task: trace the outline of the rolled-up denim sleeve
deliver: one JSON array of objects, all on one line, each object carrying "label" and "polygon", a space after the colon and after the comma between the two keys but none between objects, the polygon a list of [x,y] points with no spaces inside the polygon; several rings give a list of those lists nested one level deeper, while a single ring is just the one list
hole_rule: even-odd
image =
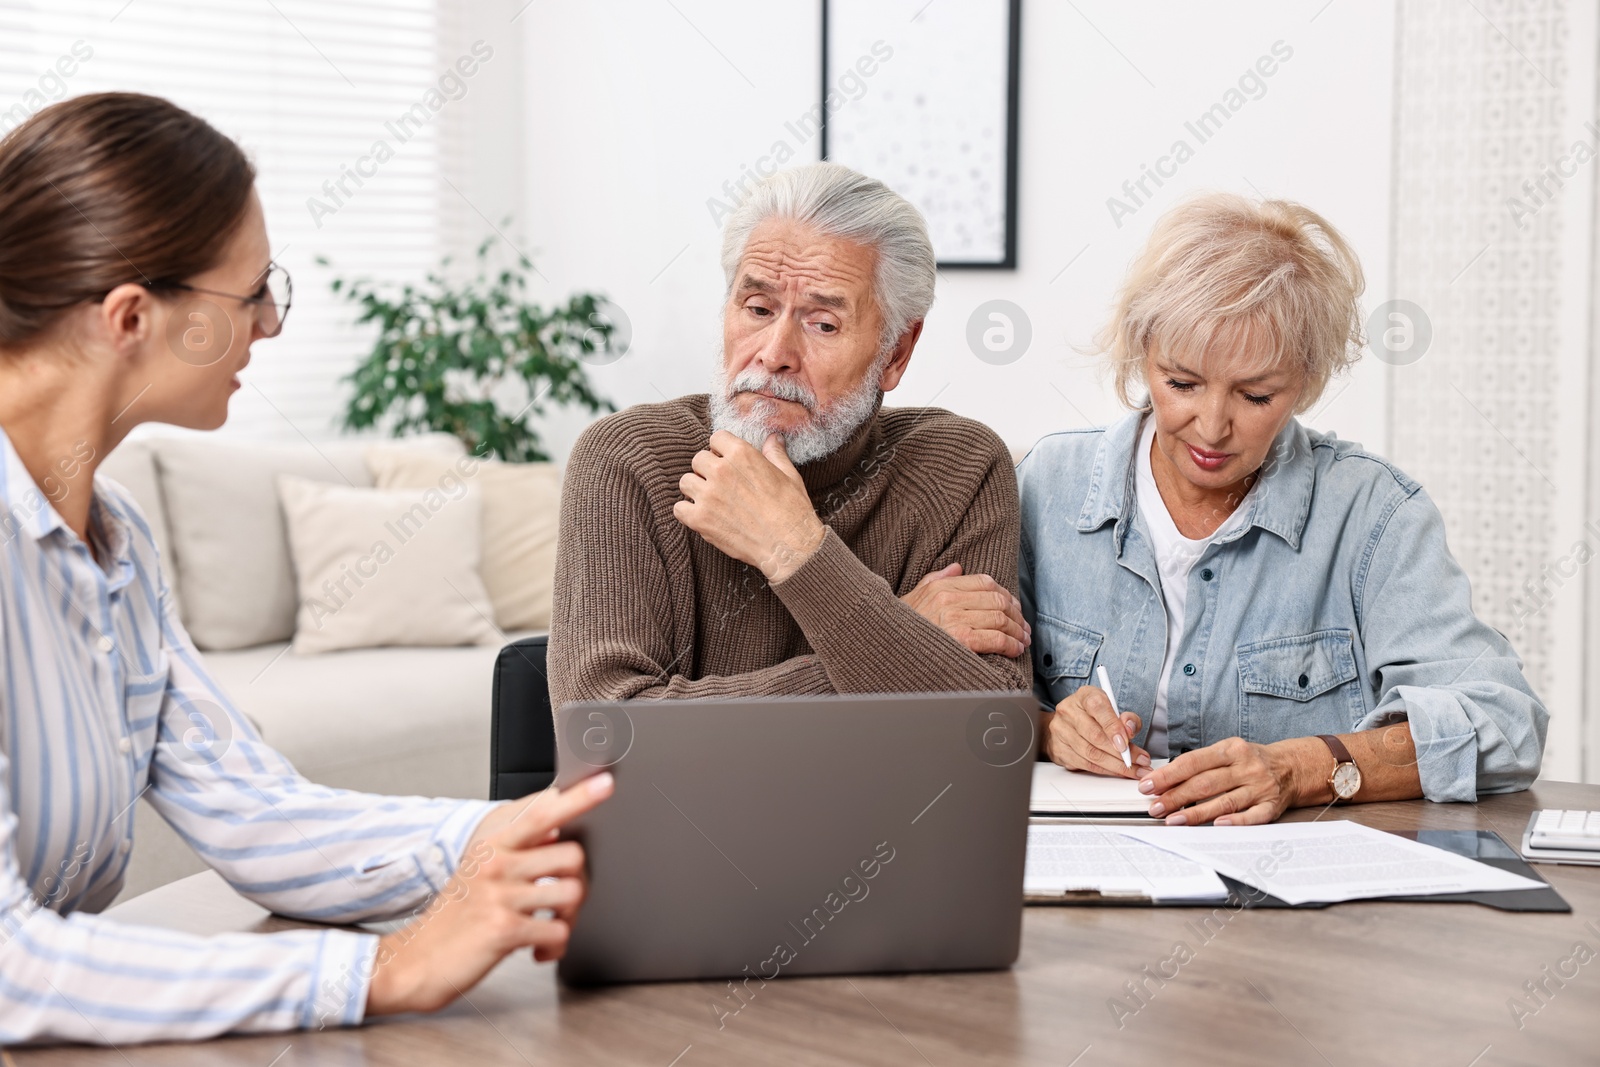
[{"label": "rolled-up denim sleeve", "polygon": [[1442,516],[1426,493],[1419,489],[1399,500],[1373,534],[1358,581],[1356,600],[1368,670],[1380,701],[1357,728],[1366,730],[1401,720],[1410,722],[1423,794],[1432,801],[1474,801],[1479,795],[1525,790],[1539,774],[1549,713],[1525,678],[1521,662],[1507,638],[1473,614],[1469,580],[1448,549]]}]

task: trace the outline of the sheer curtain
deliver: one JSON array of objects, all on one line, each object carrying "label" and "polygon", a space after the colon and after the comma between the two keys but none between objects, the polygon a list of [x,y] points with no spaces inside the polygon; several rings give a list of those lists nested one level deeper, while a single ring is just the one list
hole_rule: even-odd
[{"label": "sheer curtain", "polygon": [[1391,458],[1426,487],[1447,519],[1452,549],[1472,580],[1476,610],[1511,639],[1552,715],[1544,766],[1546,777],[1595,781],[1600,769],[1600,620],[1600,522],[1595,493],[1600,477],[1595,447],[1594,313],[1597,307],[1596,232],[1596,14],[1595,0],[1482,0],[1404,0],[1397,29],[1391,292],[1421,307],[1432,324],[1432,345],[1418,360],[1391,366]]}]

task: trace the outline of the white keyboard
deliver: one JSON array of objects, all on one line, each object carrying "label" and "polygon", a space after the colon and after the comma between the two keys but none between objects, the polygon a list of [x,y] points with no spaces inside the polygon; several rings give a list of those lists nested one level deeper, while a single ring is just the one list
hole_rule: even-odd
[{"label": "white keyboard", "polygon": [[1534,849],[1549,849],[1600,853],[1600,811],[1546,809],[1536,812],[1528,830],[1526,844]]}]

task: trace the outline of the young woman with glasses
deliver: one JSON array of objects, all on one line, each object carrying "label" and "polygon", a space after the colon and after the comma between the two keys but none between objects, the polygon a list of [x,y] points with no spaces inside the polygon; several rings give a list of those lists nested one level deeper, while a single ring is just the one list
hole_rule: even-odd
[{"label": "young woman with glasses", "polygon": [[[560,956],[584,892],[581,846],[555,840],[560,825],[604,799],[610,776],[513,804],[369,796],[312,785],[265,743],[214,682],[180,622],[146,521],[126,490],[94,474],[99,462],[140,422],[208,429],[222,425],[255,341],[280,334],[292,299],[288,275],[273,264],[253,169],[237,145],[198,118],[159,98],[101,93],[50,106],[0,140],[0,1046],[41,1039],[120,1043],[359,1023],[366,1015],[435,1009],[460,996],[511,951],[529,946],[540,961]],[[121,925],[96,916],[118,893],[130,850],[134,803],[143,796],[240,892],[277,913],[337,924],[412,915],[411,923],[385,936],[334,929],[205,938]],[[211,729],[232,741],[219,752],[192,738],[197,708],[227,716]]]}]

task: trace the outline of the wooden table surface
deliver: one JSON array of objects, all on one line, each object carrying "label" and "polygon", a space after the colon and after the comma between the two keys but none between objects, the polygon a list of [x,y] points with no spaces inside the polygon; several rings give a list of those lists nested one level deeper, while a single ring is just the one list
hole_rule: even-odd
[{"label": "wooden table surface", "polygon": [[[1222,910],[1208,933],[1197,925],[1211,908],[1028,907],[1021,958],[1010,972],[778,980],[767,985],[719,1029],[711,1004],[728,991],[721,983],[685,982],[577,991],[558,986],[553,969],[521,955],[508,959],[462,1001],[436,1015],[390,1018],[350,1030],[228,1038],[199,1045],[11,1050],[14,1067],[66,1065],[406,1065],[436,1063],[488,1065],[603,1064],[692,1067],[710,1064],[1032,1064],[1085,1067],[1113,1064],[1345,1065],[1392,1064],[1482,1067],[1600,1063],[1600,868],[1540,865],[1536,869],[1572,904],[1573,914],[1514,914],[1472,904],[1351,903],[1318,910]],[[1534,808],[1600,808],[1600,787],[1541,781],[1533,790],[1465,806],[1413,802],[1359,805],[1326,813],[1385,829],[1492,829],[1515,848]],[[122,920],[202,933],[292,927],[236,896],[209,872],[155,890],[110,912]],[[1528,982],[1543,982],[1548,992],[1530,1000]],[[1127,983],[1142,983],[1146,997],[1130,998]]]}]

